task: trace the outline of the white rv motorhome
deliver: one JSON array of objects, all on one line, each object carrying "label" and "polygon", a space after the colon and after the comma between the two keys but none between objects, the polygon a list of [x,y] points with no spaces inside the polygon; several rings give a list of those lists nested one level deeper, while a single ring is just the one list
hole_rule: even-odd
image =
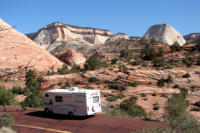
[{"label": "white rv motorhome", "polygon": [[71,116],[75,115],[76,116],[83,116],[92,115],[102,111],[101,109],[100,94],[100,90],[88,90],[81,88],[74,87],[70,88],[60,89],[51,90],[45,93],[45,99],[48,100],[48,103],[45,108],[44,111],[48,113],[50,112],[58,114],[62,114]]}]

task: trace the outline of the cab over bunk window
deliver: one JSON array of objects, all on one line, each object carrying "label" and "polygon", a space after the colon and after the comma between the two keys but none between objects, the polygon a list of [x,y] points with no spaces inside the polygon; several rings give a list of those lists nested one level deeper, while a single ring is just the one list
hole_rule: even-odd
[{"label": "cab over bunk window", "polygon": [[93,103],[98,103],[99,102],[99,98],[100,97],[96,96],[94,97],[93,98]]},{"label": "cab over bunk window", "polygon": [[58,102],[63,102],[63,97],[61,96],[55,96],[55,101]]}]

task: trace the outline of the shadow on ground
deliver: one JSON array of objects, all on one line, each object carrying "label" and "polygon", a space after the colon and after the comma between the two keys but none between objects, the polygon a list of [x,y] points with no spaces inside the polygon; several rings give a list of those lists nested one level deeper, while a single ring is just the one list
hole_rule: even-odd
[{"label": "shadow on ground", "polygon": [[74,116],[70,117],[67,115],[62,115],[58,114],[48,113],[48,114],[43,111],[38,111],[34,112],[27,113],[24,115],[34,116],[43,118],[47,118],[61,120],[85,120],[91,118],[96,116],[91,115],[93,116]]}]

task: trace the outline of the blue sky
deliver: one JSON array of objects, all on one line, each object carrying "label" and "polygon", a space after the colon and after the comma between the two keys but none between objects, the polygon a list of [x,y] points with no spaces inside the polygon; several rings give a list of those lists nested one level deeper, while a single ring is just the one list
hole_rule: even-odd
[{"label": "blue sky", "polygon": [[121,32],[126,33],[131,36],[143,36],[147,30],[150,26],[156,24],[169,23],[183,35],[195,32],[200,32],[200,0],[1,0],[0,3],[1,6],[0,11],[0,17],[9,24],[16,27],[17,30],[25,34],[26,33],[34,32],[38,30],[44,26],[50,23],[57,21],[67,24],[76,25],[76,26],[93,27],[104,29],[108,29],[115,33]]}]

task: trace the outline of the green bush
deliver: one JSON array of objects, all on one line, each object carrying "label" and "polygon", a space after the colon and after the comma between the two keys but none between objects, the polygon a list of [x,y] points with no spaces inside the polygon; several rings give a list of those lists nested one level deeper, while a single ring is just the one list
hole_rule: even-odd
[{"label": "green bush", "polygon": [[130,82],[129,81],[128,86],[134,87],[136,87],[140,84],[139,83],[138,81],[132,81],[134,82]]},{"label": "green bush", "polygon": [[184,120],[186,115],[186,110],[188,106],[188,104],[184,95],[180,93],[181,94],[173,94],[171,98],[169,99],[168,100],[167,105],[165,109],[166,115],[166,122],[172,126],[173,128],[177,128]]},{"label": "green bush", "polygon": [[81,71],[81,67],[78,65],[73,65],[73,66],[70,71],[70,73],[74,73],[79,72]]},{"label": "green bush", "polygon": [[14,86],[16,87],[12,87],[12,93],[14,94],[18,94],[19,95],[24,94],[24,92],[23,88],[22,88],[19,86]]},{"label": "green bush", "polygon": [[97,58],[93,57],[89,57],[86,61],[84,66],[85,70],[95,70],[100,68],[101,67],[101,63]]},{"label": "green bush", "polygon": [[137,57],[134,58],[134,61],[130,62],[129,64],[136,66],[141,64],[145,62],[141,59],[141,58],[137,56]]},{"label": "green bush", "polygon": [[159,46],[158,51],[156,55],[160,57],[164,55],[166,53],[164,49],[165,48],[160,47]]},{"label": "green bush", "polygon": [[35,71],[30,69],[26,74],[25,77],[25,95],[27,96],[25,100],[21,103],[22,107],[32,107],[36,108],[38,107],[42,107],[44,106],[46,102],[43,98],[41,93],[40,92],[40,87],[41,83],[43,80],[43,78],[41,76],[37,77]]},{"label": "green bush", "polygon": [[113,83],[109,83],[108,86],[110,89],[119,90],[125,90],[126,89],[124,85],[120,83],[115,82]]},{"label": "green bush", "polygon": [[65,82],[65,86],[63,87],[71,87],[71,82],[69,80]]},{"label": "green bush", "polygon": [[115,100],[124,98],[126,96],[122,93],[117,94],[119,95],[112,95],[107,97],[106,100],[110,102],[115,101]]},{"label": "green bush", "polygon": [[115,63],[119,60],[117,58],[113,58],[111,61],[111,64],[117,64]]},{"label": "green bush", "polygon": [[153,36],[150,40],[151,45],[153,45],[153,46],[157,44],[158,43],[154,37]]},{"label": "green bush", "polygon": [[170,46],[172,52],[173,51],[181,51],[182,48],[178,42],[175,42],[174,44]]},{"label": "green bush", "polygon": [[188,89],[184,87],[180,87],[179,89],[181,94],[185,97],[188,95]]},{"label": "green bush", "polygon": [[58,68],[57,70],[58,74],[62,75],[67,74],[69,74],[69,72],[68,68],[66,64],[65,64],[61,67],[63,68]]},{"label": "green bush", "polygon": [[128,59],[128,60],[132,58],[133,56],[133,51],[131,50],[121,50],[120,53],[120,57]]},{"label": "green bush", "polygon": [[12,92],[12,90],[6,90],[5,87],[0,86],[0,105],[6,106],[7,105],[12,105],[14,102],[14,96]]},{"label": "green bush", "polygon": [[111,113],[112,115],[117,116],[128,116],[128,113],[124,111],[118,107],[114,109]]},{"label": "green bush", "polygon": [[15,122],[12,116],[6,113],[0,113],[0,128],[5,127],[9,127]]},{"label": "green bush", "polygon": [[156,52],[154,48],[152,46],[151,48],[145,47],[147,48],[143,48],[140,53],[142,59],[147,60],[152,60],[156,58]]},{"label": "green bush", "polygon": [[93,89],[93,87],[89,86],[85,86],[84,89],[88,89],[89,90]]},{"label": "green bush", "polygon": [[95,77],[91,77],[87,80],[90,82],[95,82],[99,81],[99,79]]},{"label": "green bush", "polygon": [[154,58],[152,64],[153,62],[153,67],[164,67],[168,64],[167,63],[163,58]]},{"label": "green bush", "polygon": [[141,106],[137,105],[136,106],[136,102],[137,98],[132,96],[133,97],[130,97],[127,101],[127,99],[121,102],[120,105],[120,109],[125,112],[127,112],[128,115],[133,117],[137,117],[141,118],[142,117],[146,117],[147,115],[145,111]]},{"label": "green bush", "polygon": [[162,79],[158,80],[157,84],[159,87],[163,87],[165,84],[165,79],[161,78]]},{"label": "green bush", "polygon": [[120,65],[119,66],[119,71],[125,73],[129,70],[128,69],[126,65],[122,64]]}]

